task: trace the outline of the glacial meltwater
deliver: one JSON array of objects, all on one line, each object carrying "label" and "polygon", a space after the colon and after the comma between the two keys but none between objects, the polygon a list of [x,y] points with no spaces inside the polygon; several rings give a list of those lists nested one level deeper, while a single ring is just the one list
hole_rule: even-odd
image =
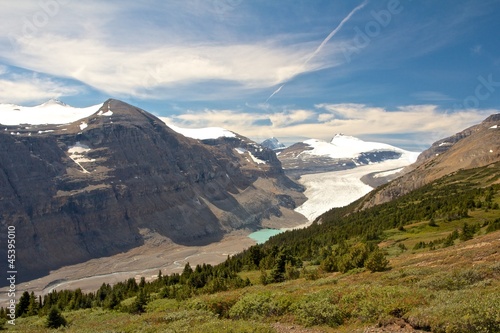
[{"label": "glacial meltwater", "polygon": [[247,236],[254,240],[259,244],[266,242],[269,238],[282,232],[284,232],[282,230],[274,229],[262,229],[260,230],[252,233]]}]

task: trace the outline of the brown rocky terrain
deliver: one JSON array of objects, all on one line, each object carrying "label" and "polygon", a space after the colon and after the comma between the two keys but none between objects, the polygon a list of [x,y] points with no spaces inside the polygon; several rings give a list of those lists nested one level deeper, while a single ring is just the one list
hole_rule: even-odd
[{"label": "brown rocky terrain", "polygon": [[383,203],[410,192],[435,180],[462,169],[468,169],[490,165],[500,160],[500,114],[494,114],[480,123],[454,135],[436,142],[428,149],[420,154],[417,162],[407,168],[404,175],[366,196],[359,207],[367,208],[377,204]]},{"label": "brown rocky terrain", "polygon": [[[16,227],[17,261],[18,279],[27,280],[45,275],[51,270],[97,258],[124,252],[144,244],[147,237],[157,234],[181,245],[202,245],[221,240],[230,231],[241,229],[254,230],[284,214],[299,223],[306,222],[292,210],[304,200],[300,187],[286,177],[274,152],[240,136],[201,141],[184,137],[167,127],[161,120],[142,110],[117,100],[107,100],[99,111],[89,117],[67,125],[7,126],[7,130],[0,132],[0,223]],[[256,164],[251,155],[263,162]]]}]

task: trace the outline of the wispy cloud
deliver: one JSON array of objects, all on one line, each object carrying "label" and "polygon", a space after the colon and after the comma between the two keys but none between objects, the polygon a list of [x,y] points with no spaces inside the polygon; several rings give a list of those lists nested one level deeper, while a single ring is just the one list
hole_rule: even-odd
[{"label": "wispy cloud", "polygon": [[471,48],[471,52],[476,55],[478,55],[482,54],[483,50],[483,46],[479,44],[476,45]]},{"label": "wispy cloud", "polygon": [[8,69],[8,67],[0,64],[0,76],[5,74],[9,72]]},{"label": "wispy cloud", "polygon": [[[440,109],[434,105],[414,105],[402,106],[390,111],[385,108],[368,106],[361,104],[318,104],[314,109],[308,110],[299,109],[282,112],[273,112],[269,109],[257,114],[249,112],[225,110],[215,110],[191,111],[187,114],[176,115],[166,118],[166,122],[180,126],[195,128],[215,126],[222,126],[258,141],[273,136],[290,141],[299,141],[306,138],[314,138],[328,140],[336,133],[343,133],[366,138],[373,137],[383,138],[385,142],[406,147],[418,147],[423,150],[434,141],[453,134],[481,121],[490,114],[499,112],[499,110],[469,110],[450,113]],[[403,134],[407,138],[400,138]]]},{"label": "wispy cloud", "polygon": [[420,91],[422,92],[417,92],[411,95],[414,97],[418,99],[418,100],[435,102],[438,101],[451,101],[455,100],[451,97],[443,93],[435,91]]},{"label": "wispy cloud", "polygon": [[36,102],[43,100],[47,100],[51,98],[58,98],[62,96],[70,96],[82,93],[85,89],[81,86],[77,86],[55,80],[37,75],[30,75],[10,74],[0,76],[0,103],[15,103],[22,104]]},{"label": "wispy cloud", "polygon": [[247,89],[259,87],[268,87],[288,79],[297,72],[311,70],[323,66],[319,63],[312,63],[305,68],[301,60],[305,55],[305,50],[309,45],[294,45],[290,47],[266,43],[221,45],[217,44],[181,45],[164,45],[149,49],[131,46],[127,47],[114,46],[91,39],[72,39],[59,36],[45,35],[25,43],[21,38],[18,42],[21,53],[4,55],[12,64],[35,71],[79,80],[95,88],[110,94],[156,97],[161,96],[151,96],[155,88],[212,80],[227,81]]},{"label": "wispy cloud", "polygon": [[[338,26],[329,33],[329,34],[311,54],[307,58],[304,62],[302,67],[306,67],[309,62],[319,54],[324,47],[330,40],[332,38],[336,35],[348,20],[358,11],[365,7],[369,0],[365,0],[364,2],[356,7],[345,17],[341,21]],[[266,99],[266,103],[274,96],[281,91],[281,89],[285,86],[286,82],[294,78],[298,73],[297,71],[279,87]]]}]

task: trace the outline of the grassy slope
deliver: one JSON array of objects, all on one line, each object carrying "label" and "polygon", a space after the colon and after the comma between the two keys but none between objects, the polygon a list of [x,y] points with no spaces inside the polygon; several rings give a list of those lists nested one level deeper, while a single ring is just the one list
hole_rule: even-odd
[{"label": "grassy slope", "polygon": [[[336,273],[320,273],[317,279],[304,278],[265,286],[259,284],[260,272],[256,271],[240,273],[244,279],[248,277],[254,285],[246,288],[210,295],[202,295],[183,301],[164,299],[151,300],[146,314],[136,315],[98,309],[63,312],[70,325],[62,331],[69,332],[284,332],[363,332],[368,327],[384,326],[388,328],[392,322],[434,332],[500,332],[500,230],[486,235],[484,226],[472,240],[465,241],[455,240],[454,246],[432,250],[428,247],[413,251],[415,244],[443,238],[466,223],[473,225],[499,218],[499,210],[476,209],[469,212],[470,217],[458,220],[435,219],[437,226],[429,226],[428,221],[415,221],[404,226],[405,230],[391,229],[384,232],[385,239],[380,245],[387,252],[391,268],[383,272],[371,273],[363,269],[354,270],[344,274]],[[17,319],[15,327],[6,325],[9,332],[52,332],[44,328],[45,318],[30,317]],[[483,183],[484,177],[479,179],[479,186],[490,185],[490,181]],[[308,271],[317,270],[316,266],[307,266]],[[495,202],[500,203],[500,196],[496,195]],[[467,180],[475,175],[468,173]]]},{"label": "grassy slope", "polygon": [[[341,273],[324,274],[317,280],[300,279],[266,286],[256,285],[238,290],[210,295],[203,295],[184,301],[161,299],[150,302],[147,314],[136,315],[100,310],[83,310],[63,313],[71,325],[63,331],[71,332],[274,332],[276,320],[287,325],[320,326],[320,331],[335,332],[363,331],[365,326],[395,322],[400,316],[415,327],[430,328],[436,332],[493,332],[500,329],[500,287],[500,232],[496,231],[447,248],[432,251],[425,249],[414,252],[410,250],[391,257],[391,270],[374,274],[363,270]],[[8,331],[27,332],[51,332],[43,327],[45,318],[31,317],[18,319],[16,327],[8,326]],[[258,275],[254,272],[244,273],[257,283]],[[422,238],[431,232],[419,231]],[[489,323],[490,329],[480,329]],[[395,231],[391,237],[400,237]]]}]

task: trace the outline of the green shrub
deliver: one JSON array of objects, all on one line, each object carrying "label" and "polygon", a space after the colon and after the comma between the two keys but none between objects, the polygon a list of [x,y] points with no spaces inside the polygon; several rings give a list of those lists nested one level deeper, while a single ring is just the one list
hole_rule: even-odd
[{"label": "green shrub", "polygon": [[231,308],[238,300],[238,294],[216,294],[214,295],[208,295],[197,298],[191,300],[187,302],[187,307],[191,309],[208,311],[216,315],[220,318],[229,318],[229,312]]},{"label": "green shrub", "polygon": [[179,311],[167,313],[164,319],[166,323],[171,323],[180,321],[192,323],[193,322],[204,322],[218,317],[213,314],[207,311],[197,310],[182,310]]},{"label": "green shrub", "polygon": [[307,280],[311,280],[313,281],[318,279],[322,277],[323,273],[321,268],[309,268],[303,267],[301,271],[300,275]]},{"label": "green shrub", "polygon": [[500,332],[500,292],[488,292],[480,293],[476,291],[469,290],[467,291],[440,292],[430,305],[426,307],[417,308],[409,312],[405,317],[408,322],[414,327],[426,329],[436,333],[487,333]]},{"label": "green shrub", "polygon": [[443,272],[435,274],[421,281],[418,285],[420,287],[428,288],[436,290],[459,290],[473,285],[485,279],[485,274],[479,270],[473,269],[467,269],[463,270],[455,270],[451,272]]},{"label": "green shrub", "polygon": [[230,309],[229,314],[230,318],[235,319],[260,319],[272,316],[279,316],[285,314],[292,302],[286,296],[270,293],[252,293],[244,296]]},{"label": "green shrub", "polygon": [[335,327],[340,325],[344,322],[345,314],[336,303],[338,303],[338,297],[332,297],[331,292],[321,292],[309,295],[292,306],[292,310],[298,322],[306,326],[323,325],[327,325],[331,327]]},{"label": "green shrub", "polygon": [[385,257],[384,253],[377,248],[377,249],[371,252],[368,257],[364,264],[366,268],[370,270],[372,272],[378,272],[386,270],[389,264],[389,262]]}]

